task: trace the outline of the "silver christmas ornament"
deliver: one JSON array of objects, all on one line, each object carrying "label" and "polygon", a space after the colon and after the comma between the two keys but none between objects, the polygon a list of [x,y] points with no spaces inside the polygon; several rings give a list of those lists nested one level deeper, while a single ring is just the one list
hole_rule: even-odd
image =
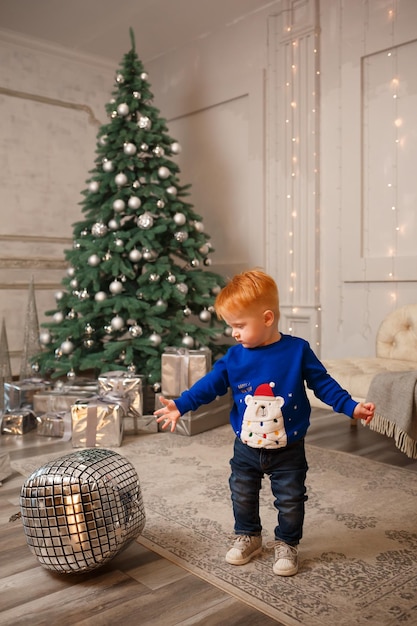
[{"label": "silver christmas ornament", "polygon": [[142,152],[147,152],[149,148],[148,144],[144,142],[140,145],[140,148]]},{"label": "silver christmas ornament", "polygon": [[71,371],[67,372],[67,379],[71,381],[73,381],[75,378],[75,374],[74,370],[69,370]]},{"label": "silver christmas ornament", "polygon": [[108,223],[108,228],[113,231],[117,230],[119,228],[119,224],[117,220],[115,219],[110,219]]},{"label": "silver christmas ornament", "polygon": [[78,241],[74,241],[73,244],[73,248],[75,249],[79,249],[81,246],[79,242]]},{"label": "silver christmas ornament", "polygon": [[197,259],[193,259],[191,262],[192,267],[197,268],[195,267],[199,267],[200,263],[201,262]]},{"label": "silver christmas ornament", "polygon": [[166,303],[163,299],[158,299],[155,304],[156,307],[160,308],[164,308],[168,305]]},{"label": "silver christmas ornament", "polygon": [[146,130],[150,130],[151,126],[152,126],[151,121],[148,116],[141,116],[138,121],[137,126],[138,124],[139,128]]},{"label": "silver christmas ornament", "polygon": [[96,193],[99,189],[99,182],[97,181],[91,181],[88,186],[89,191],[92,193]]},{"label": "silver christmas ornament", "polygon": [[154,283],[158,282],[160,280],[160,276],[159,275],[155,273],[151,273],[149,277],[149,282]]},{"label": "silver christmas ornament", "polygon": [[203,222],[199,221],[195,221],[194,223],[194,227],[196,231],[201,233],[202,232],[204,231],[204,226]]},{"label": "silver christmas ornament", "polygon": [[129,253],[129,259],[133,262],[138,262],[142,258],[142,254],[139,250],[135,249],[132,249]]},{"label": "silver christmas ornament", "polygon": [[164,149],[160,146],[156,146],[153,150],[153,154],[154,152],[155,156],[160,157],[164,155],[165,153]]},{"label": "silver christmas ornament", "polygon": [[83,229],[80,233],[81,236],[84,237],[88,235],[88,231],[87,229]]},{"label": "silver christmas ornament", "polygon": [[86,334],[90,335],[94,333],[94,329],[91,325],[90,323],[87,323],[84,330]]},{"label": "silver christmas ornament", "polygon": [[143,330],[141,326],[137,324],[134,324],[129,327],[129,332],[131,335],[131,336],[136,338],[142,336],[143,332]]},{"label": "silver christmas ornament", "polygon": [[167,282],[169,282],[171,284],[175,284],[176,282],[176,278],[174,274],[170,273],[169,273],[167,277]]},{"label": "silver christmas ornament", "polygon": [[60,323],[63,321],[64,317],[63,313],[61,311],[57,311],[53,316],[53,319],[55,323]]},{"label": "silver christmas ornament", "polygon": [[86,339],[83,342],[84,347],[88,349],[92,348],[94,345],[94,340],[90,338]]},{"label": "silver christmas ornament", "polygon": [[108,230],[106,225],[102,222],[98,222],[92,225],[91,231],[92,235],[99,238],[103,237],[107,234]]},{"label": "silver christmas ornament", "polygon": [[111,335],[112,331],[112,328],[110,324],[108,324],[104,326],[104,330],[107,335]]},{"label": "silver christmas ornament", "polygon": [[55,300],[58,301],[62,300],[62,299],[64,296],[64,292],[62,291],[58,291],[56,292],[55,293]]},{"label": "silver christmas ornament", "polygon": [[92,254],[88,259],[88,264],[93,267],[98,266],[100,263],[100,257],[96,254]]},{"label": "silver christmas ornament", "polygon": [[129,364],[127,368],[128,371],[134,374],[136,373],[136,366],[133,364]]},{"label": "silver christmas ornament", "polygon": [[147,211],[138,217],[137,221],[137,225],[141,228],[145,230],[152,228],[154,221],[153,216]]},{"label": "silver christmas ornament", "polygon": [[123,211],[125,207],[125,203],[124,200],[119,198],[114,201],[112,207],[113,205],[113,209],[117,212],[121,212]]},{"label": "silver christmas ornament", "polygon": [[160,335],[156,333],[152,333],[149,337],[149,340],[152,346],[154,347],[158,347],[161,343],[162,339]]},{"label": "silver christmas ornament", "polygon": [[140,186],[140,182],[137,180],[132,183],[132,187],[135,189],[138,189]]},{"label": "silver christmas ornament", "polygon": [[188,238],[188,233],[185,231],[179,231],[174,234],[174,238],[179,242],[181,243],[186,241]]},{"label": "silver christmas ornament", "polygon": [[201,321],[205,322],[209,322],[211,318],[211,313],[206,309],[204,309],[204,310],[200,312],[199,317]]},{"label": "silver christmas ornament", "polygon": [[128,207],[132,209],[137,210],[141,205],[141,199],[136,196],[131,196],[128,201]]},{"label": "silver christmas ornament", "polygon": [[67,313],[66,318],[67,319],[72,320],[77,318],[78,317],[76,312],[72,309]]},{"label": "silver christmas ornament", "polygon": [[186,222],[186,217],[183,213],[179,212],[178,212],[174,215],[173,219],[175,223],[176,224],[180,226],[184,225]]},{"label": "silver christmas ornament", "polygon": [[115,280],[111,282],[109,286],[109,289],[112,294],[116,295],[121,293],[123,289],[123,284],[119,281]]},{"label": "silver christmas ornament", "polygon": [[78,298],[81,300],[86,300],[90,297],[89,296],[87,289],[84,288],[81,292],[78,293]]},{"label": "silver christmas ornament", "polygon": [[78,282],[76,278],[74,278],[70,281],[70,285],[72,289],[77,289],[78,285]]},{"label": "silver christmas ornament", "polygon": [[176,286],[179,292],[185,295],[188,293],[188,286],[184,283],[178,283]]},{"label": "silver christmas ornament", "polygon": [[123,74],[119,73],[116,76],[116,82],[120,84],[123,84],[125,80]]},{"label": "silver christmas ornament", "polygon": [[157,206],[157,208],[161,209],[165,207],[165,203],[162,199],[158,200],[156,204]]},{"label": "silver christmas ornament", "polygon": [[122,329],[124,325],[124,321],[122,317],[120,316],[115,316],[111,321],[111,325],[112,329],[117,331]]},{"label": "silver christmas ornament", "polygon": [[204,255],[206,255],[208,254],[210,249],[208,245],[207,244],[203,244],[199,249],[199,252]]},{"label": "silver christmas ornament", "polygon": [[175,197],[177,194],[177,188],[174,186],[169,186],[166,190],[168,194]]},{"label": "silver christmas ornament", "polygon": [[189,317],[192,313],[191,309],[189,307],[185,307],[183,310],[183,312],[184,316]]},{"label": "silver christmas ornament", "polygon": [[189,349],[193,348],[194,344],[194,339],[189,335],[187,334],[182,338],[182,342],[181,342],[183,346]]},{"label": "silver christmas ornament", "polygon": [[117,113],[122,116],[127,116],[129,113],[129,108],[127,104],[126,103],[122,103],[117,106]]},{"label": "silver christmas ornament", "polygon": [[137,150],[136,145],[130,142],[128,142],[124,144],[123,149],[125,154],[129,156],[132,156],[136,154]]},{"label": "silver christmas ornament", "polygon": [[207,266],[211,266],[212,262],[212,260],[208,258],[204,259],[204,265]]},{"label": "silver christmas ornament", "polygon": [[102,302],[107,299],[107,295],[104,291],[100,291],[95,294],[94,298],[96,302]]},{"label": "silver christmas ornament", "polygon": [[171,145],[171,152],[174,154],[180,154],[181,150],[182,149],[180,144],[177,142],[173,142]]},{"label": "silver christmas ornament", "polygon": [[170,175],[170,171],[167,167],[163,166],[162,165],[159,169],[158,167],[158,177],[162,179],[167,179]]},{"label": "silver christmas ornament", "polygon": [[122,172],[121,172],[116,175],[114,180],[115,180],[116,185],[120,187],[126,185],[127,181],[128,180],[126,175]]},{"label": "silver christmas ornament", "polygon": [[134,91],[133,94],[132,94],[134,98],[138,100],[141,99],[141,93],[137,91]]},{"label": "silver christmas ornament", "polygon": [[100,145],[105,146],[107,143],[107,135],[102,135],[99,139],[99,141]]},{"label": "silver christmas ornament", "polygon": [[67,268],[67,274],[69,277],[73,277],[75,273],[75,268],[71,266]]},{"label": "silver christmas ornament", "polygon": [[140,76],[141,79],[145,81],[148,79],[148,74],[146,72],[142,72]]}]

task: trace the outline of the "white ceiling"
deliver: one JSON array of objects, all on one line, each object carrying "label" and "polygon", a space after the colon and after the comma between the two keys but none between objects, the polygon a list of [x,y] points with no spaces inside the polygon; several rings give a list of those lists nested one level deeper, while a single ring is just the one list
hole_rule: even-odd
[{"label": "white ceiling", "polygon": [[144,62],[181,47],[189,42],[205,36],[261,9],[277,4],[277,0],[0,0],[0,30],[12,31],[26,37],[50,44],[62,46],[76,52],[103,58],[117,64],[121,61],[122,57],[130,48],[129,27],[133,29],[139,58]]}]

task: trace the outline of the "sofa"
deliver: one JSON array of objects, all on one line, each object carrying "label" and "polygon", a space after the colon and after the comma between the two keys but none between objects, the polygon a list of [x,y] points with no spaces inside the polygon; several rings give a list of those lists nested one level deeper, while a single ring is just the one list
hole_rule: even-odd
[{"label": "sofa", "polygon": [[[330,375],[337,380],[342,387],[348,390],[354,399],[358,401],[365,401],[372,380],[376,374],[384,372],[404,372],[417,370],[417,304],[410,304],[402,307],[387,315],[380,325],[376,338],[376,352],[374,357],[352,357],[337,359],[331,359],[322,361]],[[321,402],[308,388],[307,393],[312,407],[329,409],[329,406]]]}]

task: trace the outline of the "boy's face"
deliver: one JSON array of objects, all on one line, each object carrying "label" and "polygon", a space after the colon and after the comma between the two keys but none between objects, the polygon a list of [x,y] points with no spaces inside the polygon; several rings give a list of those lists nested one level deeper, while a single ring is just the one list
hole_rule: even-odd
[{"label": "boy's face", "polygon": [[273,312],[270,310],[263,311],[263,310],[249,308],[248,310],[243,312],[229,313],[223,317],[227,325],[231,327],[233,338],[245,348],[253,348],[267,345],[276,341],[279,339],[279,335]]}]

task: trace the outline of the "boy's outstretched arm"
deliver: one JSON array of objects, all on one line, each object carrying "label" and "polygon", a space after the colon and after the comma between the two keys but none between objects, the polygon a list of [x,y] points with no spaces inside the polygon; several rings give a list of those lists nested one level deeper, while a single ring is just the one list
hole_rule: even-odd
[{"label": "boy's outstretched arm", "polygon": [[159,397],[160,402],[164,405],[162,408],[156,410],[154,414],[157,418],[158,423],[165,422],[161,425],[163,430],[167,428],[171,422],[171,432],[174,432],[177,422],[181,415],[176,406],[174,400],[170,399],[166,399],[162,396]]},{"label": "boy's outstretched arm", "polygon": [[374,416],[375,406],[373,403],[369,402],[365,403],[359,402],[356,406],[353,413],[353,419],[360,419],[364,420],[367,426],[372,420]]}]

